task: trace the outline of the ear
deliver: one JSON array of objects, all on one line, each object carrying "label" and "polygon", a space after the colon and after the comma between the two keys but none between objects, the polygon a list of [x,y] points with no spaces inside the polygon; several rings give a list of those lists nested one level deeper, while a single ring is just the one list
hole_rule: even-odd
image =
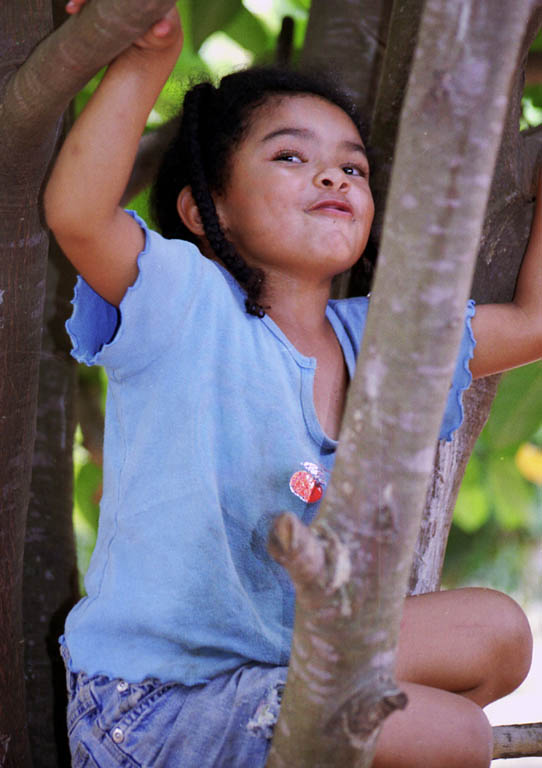
[{"label": "ear", "polygon": [[177,210],[181,219],[184,224],[192,233],[201,237],[205,234],[204,229],[199,211],[193,197],[191,187],[186,185],[178,195],[177,202]]}]

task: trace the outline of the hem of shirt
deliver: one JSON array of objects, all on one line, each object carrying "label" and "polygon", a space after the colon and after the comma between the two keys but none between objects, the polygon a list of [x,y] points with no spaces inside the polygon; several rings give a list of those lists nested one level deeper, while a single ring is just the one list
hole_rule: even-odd
[{"label": "hem of shirt", "polygon": [[470,299],[467,304],[466,317],[466,326],[470,342],[469,348],[463,359],[460,381],[454,386],[455,398],[455,402],[457,409],[458,419],[456,418],[453,425],[445,432],[439,436],[439,440],[443,440],[447,442],[451,442],[454,434],[461,426],[464,419],[463,392],[469,388],[472,382],[472,374],[470,370],[469,362],[474,356],[474,350],[476,346],[476,341],[473,334],[471,321],[475,314],[476,310],[476,304],[474,300]]}]

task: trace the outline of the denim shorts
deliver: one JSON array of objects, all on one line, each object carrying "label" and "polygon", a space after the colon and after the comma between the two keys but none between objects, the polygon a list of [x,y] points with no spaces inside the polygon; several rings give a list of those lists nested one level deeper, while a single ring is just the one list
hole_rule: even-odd
[{"label": "denim shorts", "polygon": [[69,702],[67,714],[68,729],[73,768],[264,768],[279,710],[288,668],[253,664],[246,665],[217,677],[205,684],[188,687],[178,683],[165,683],[152,679],[134,684],[101,676],[88,677],[82,672],[75,674],[70,671],[70,657],[65,643],[61,642],[61,651],[66,665]]}]

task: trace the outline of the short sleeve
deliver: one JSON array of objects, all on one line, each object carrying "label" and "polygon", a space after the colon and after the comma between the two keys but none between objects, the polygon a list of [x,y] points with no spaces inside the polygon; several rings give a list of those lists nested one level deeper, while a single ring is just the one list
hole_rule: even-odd
[{"label": "short sleeve", "polygon": [[[461,426],[463,418],[462,394],[469,387],[473,379],[469,367],[469,362],[473,356],[476,343],[472,331],[471,320],[475,313],[475,302],[471,299],[466,306],[464,329],[457,360],[448,397],[443,420],[439,435],[439,439],[451,440],[454,432]],[[350,336],[355,355],[359,353],[365,328],[369,302],[367,296],[361,298],[331,301],[330,304],[340,318],[346,332]]]},{"label": "short sleeve", "polygon": [[471,321],[475,314],[475,302],[471,299],[467,305],[465,315],[465,325],[450,389],[440,431],[439,438],[451,441],[453,434],[462,424],[464,415],[462,401],[463,392],[468,389],[472,381],[472,375],[468,364],[473,357],[476,343],[472,330]]},{"label": "short sleeve", "polygon": [[224,290],[226,283],[217,265],[205,258],[195,245],[181,240],[169,240],[149,229],[137,214],[129,212],[142,228],[145,236],[145,245],[138,257],[139,274],[133,285],[129,287],[118,309],[103,299],[80,276],[77,281],[73,301],[73,314],[65,325],[72,342],[72,355],[80,362],[90,365],[104,365],[115,378],[121,378],[143,368],[157,358],[168,346],[172,336],[190,313],[192,304],[197,301],[213,301],[213,294]]}]

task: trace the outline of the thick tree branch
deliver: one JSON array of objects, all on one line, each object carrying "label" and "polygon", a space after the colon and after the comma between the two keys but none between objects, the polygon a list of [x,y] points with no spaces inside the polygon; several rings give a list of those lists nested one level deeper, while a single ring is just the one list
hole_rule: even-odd
[{"label": "thick tree branch", "polygon": [[316,600],[318,579],[308,588],[301,584],[288,681],[267,768],[320,768],[349,764],[364,768],[371,763],[379,724],[387,710],[386,701],[396,706],[402,702],[393,679],[394,648],[398,634],[402,600],[405,593],[444,404],[462,330],[464,312],[491,182],[505,121],[507,102],[531,9],[529,0],[503,7],[496,21],[491,0],[454,4],[441,0],[427,0],[403,112],[381,250],[360,363],[350,389],[334,471],[318,521],[312,526],[319,537],[330,531],[340,550],[347,550],[351,573],[330,596],[324,589]]},{"label": "thick tree branch", "polygon": [[437,448],[431,482],[429,487],[410,577],[409,594],[417,594],[438,591],[455,504],[466,466],[477,439],[488,417],[491,404],[495,395],[499,377],[495,376],[475,381],[471,387],[465,394],[463,402],[465,415],[463,423],[451,442],[439,441]]},{"label": "thick tree branch", "polygon": [[415,49],[419,25],[425,0],[398,0],[394,3],[389,26],[388,41],[380,75],[376,96],[369,143],[371,149],[374,166],[371,181],[376,213],[373,228],[373,234],[379,241],[385,212],[385,202],[390,180],[401,110]]},{"label": "thick tree branch", "polygon": [[[304,64],[315,65],[341,73],[342,80],[348,88],[369,122],[373,107],[384,52],[388,26],[394,0],[336,0],[332,3],[327,0],[313,0],[310,14],[302,60]],[[354,60],[357,66],[352,66]]]},{"label": "thick tree branch", "polygon": [[173,6],[172,0],[146,0],[143,6],[133,0],[94,0],[40,43],[27,60],[12,77],[8,83],[0,110],[0,140],[13,156],[27,145],[34,147],[42,145],[45,133],[47,140],[58,119],[74,96],[94,74],[107,64]]}]

